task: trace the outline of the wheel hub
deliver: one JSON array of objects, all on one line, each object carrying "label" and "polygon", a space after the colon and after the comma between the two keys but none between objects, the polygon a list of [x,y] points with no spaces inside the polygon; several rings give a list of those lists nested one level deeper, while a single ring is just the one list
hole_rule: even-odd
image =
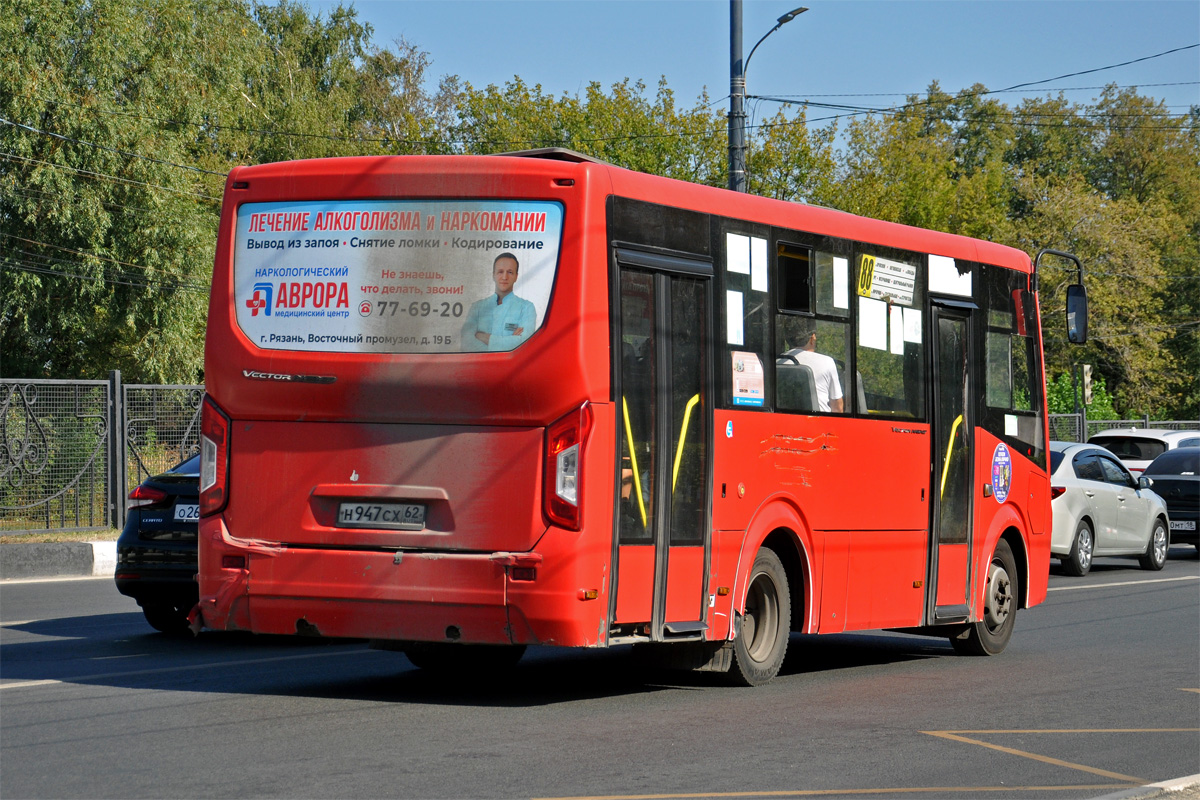
[{"label": "wheel hub", "polygon": [[1003,566],[996,564],[992,564],[989,569],[987,594],[985,608],[985,620],[989,629],[995,630],[1002,626],[1012,611],[1013,598],[1010,578]]}]

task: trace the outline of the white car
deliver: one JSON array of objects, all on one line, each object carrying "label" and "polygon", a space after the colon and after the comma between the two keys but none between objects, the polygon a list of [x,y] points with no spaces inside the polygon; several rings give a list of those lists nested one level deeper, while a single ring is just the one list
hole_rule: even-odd
[{"label": "white car", "polygon": [[1168,450],[1186,446],[1200,446],[1200,430],[1179,430],[1119,428],[1101,431],[1088,438],[1088,444],[1097,445],[1111,451],[1136,476],[1140,475],[1153,460]]},{"label": "white car", "polygon": [[1165,502],[1149,488],[1140,488],[1137,479],[1107,450],[1093,445],[1053,441],[1050,445],[1052,528],[1051,554],[1060,558],[1068,574],[1082,576],[1089,572],[1094,556],[1137,556],[1143,569],[1160,570],[1164,566],[1170,542],[1168,513]]}]

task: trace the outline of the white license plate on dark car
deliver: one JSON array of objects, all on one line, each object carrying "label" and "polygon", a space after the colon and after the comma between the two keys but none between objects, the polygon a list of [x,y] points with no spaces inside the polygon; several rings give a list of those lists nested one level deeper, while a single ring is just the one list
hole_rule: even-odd
[{"label": "white license plate on dark car", "polygon": [[1185,520],[1183,521],[1173,521],[1169,524],[1172,530],[1183,530],[1192,531],[1196,530],[1196,521]]},{"label": "white license plate on dark car", "polygon": [[176,504],[174,512],[174,520],[179,521],[198,521],[199,517],[199,508],[198,504]]},{"label": "white license plate on dark car", "polygon": [[396,503],[342,502],[339,507],[336,525],[341,527],[410,530],[419,530],[425,527],[426,508],[423,504]]}]

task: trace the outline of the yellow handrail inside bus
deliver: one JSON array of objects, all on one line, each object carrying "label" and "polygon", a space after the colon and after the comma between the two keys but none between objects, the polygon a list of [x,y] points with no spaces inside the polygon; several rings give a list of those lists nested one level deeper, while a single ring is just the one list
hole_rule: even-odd
[{"label": "yellow handrail inside bus", "polygon": [[695,394],[689,401],[686,406],[683,420],[681,426],[681,431],[673,466],[672,494],[673,493],[677,482],[678,473],[691,414],[694,407],[700,400],[699,394]]},{"label": "yellow handrail inside bus", "polygon": [[636,493],[643,526],[645,528],[647,524],[646,510],[640,483],[640,476],[636,459],[636,450],[633,438],[627,403],[623,396],[622,400],[624,421],[632,468],[634,485]]},{"label": "yellow handrail inside bus", "polygon": [[949,439],[949,444],[943,466],[943,471],[939,496],[940,501],[944,496],[945,486],[948,474],[948,467],[953,450],[955,438],[955,434],[960,425],[963,421],[964,417],[960,414],[955,420],[952,426]]}]

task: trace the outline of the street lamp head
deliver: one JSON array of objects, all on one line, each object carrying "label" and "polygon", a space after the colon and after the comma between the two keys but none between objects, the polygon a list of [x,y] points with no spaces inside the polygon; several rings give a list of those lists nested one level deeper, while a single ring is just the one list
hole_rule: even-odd
[{"label": "street lamp head", "polygon": [[778,25],[782,25],[789,22],[797,16],[809,10],[807,7],[799,7],[780,16],[777,20]]}]

